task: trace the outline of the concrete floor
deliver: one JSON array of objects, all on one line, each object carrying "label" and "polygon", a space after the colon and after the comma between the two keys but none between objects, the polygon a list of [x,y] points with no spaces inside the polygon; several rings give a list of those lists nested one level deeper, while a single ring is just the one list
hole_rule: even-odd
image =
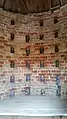
[{"label": "concrete floor", "polygon": [[67,119],[67,117],[63,116],[63,117],[58,116],[60,117],[56,116],[57,117],[53,116],[55,117],[46,116],[48,117],[42,116],[37,116],[39,117],[35,116],[29,116],[25,117],[21,116],[15,116],[11,115],[13,116],[0,116],[0,119]]},{"label": "concrete floor", "polygon": [[30,116],[58,116],[62,115],[63,116],[67,116],[67,100],[65,99],[61,99],[60,97],[44,96],[17,96],[10,98],[6,100],[0,100],[0,115],[15,115]]}]

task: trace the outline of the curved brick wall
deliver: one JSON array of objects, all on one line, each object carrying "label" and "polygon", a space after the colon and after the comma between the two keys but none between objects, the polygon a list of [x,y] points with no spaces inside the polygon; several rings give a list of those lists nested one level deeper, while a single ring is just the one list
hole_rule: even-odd
[{"label": "curved brick wall", "polygon": [[[1,9],[0,10],[0,98],[5,98],[11,94],[9,93],[13,91],[16,94],[14,95],[22,94],[23,96],[23,91],[25,88],[26,87],[30,87],[30,95],[41,95],[41,89],[43,88],[45,89],[45,93],[48,94],[56,95],[56,75],[58,74],[60,78],[61,88],[61,95],[66,95],[67,79],[67,7],[66,5],[64,6],[58,10],[57,10],[52,13],[49,11],[50,12],[40,13],[36,14],[36,13],[23,16],[24,15],[9,13],[11,12],[6,12]],[[10,83],[10,77],[13,75],[15,79],[15,83]],[[26,47],[30,48],[30,52],[29,56],[26,56]],[[44,75],[45,79],[45,81],[41,82],[40,80],[40,76],[41,74]],[[30,74],[31,81],[26,81],[26,76],[28,74]],[[27,34],[30,35],[30,39],[29,43],[27,42],[26,41],[26,36]],[[26,66],[26,63],[27,59],[30,63],[30,67],[29,70]],[[12,61],[15,63],[15,67],[13,68],[10,67],[10,63]],[[40,54],[40,47],[44,47],[44,53]],[[40,61],[43,61],[44,65],[44,66],[42,69],[40,66]],[[57,16],[58,23],[54,23],[54,17]],[[39,23],[42,18],[43,22],[43,26],[40,27],[40,23]],[[11,47],[14,47],[14,53],[11,53],[10,50]],[[40,38],[40,34],[44,34],[44,37],[41,41]],[[59,62],[59,66],[56,66],[55,63],[57,59]],[[14,19],[15,24],[13,25],[11,25],[11,20]],[[11,34],[14,34],[14,40],[11,40]],[[55,46],[58,46],[57,51],[55,51]],[[58,38],[57,36],[58,34]]]}]

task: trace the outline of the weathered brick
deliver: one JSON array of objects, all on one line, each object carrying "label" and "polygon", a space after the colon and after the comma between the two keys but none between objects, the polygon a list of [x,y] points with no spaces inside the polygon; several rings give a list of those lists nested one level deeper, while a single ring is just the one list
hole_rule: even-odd
[{"label": "weathered brick", "polygon": [[[42,14],[43,18],[44,26],[42,29],[40,28],[39,23],[40,18],[39,13],[34,13],[33,12],[32,17],[28,15],[27,19],[25,21],[25,16],[20,15],[13,13],[15,14],[8,12],[8,15],[6,11],[0,10],[1,15],[0,18],[1,19],[0,26],[1,31],[0,35],[0,60],[1,58],[0,64],[1,72],[0,76],[3,77],[4,80],[1,82],[5,84],[7,80],[7,82],[8,82],[6,90],[10,92],[10,90],[12,87],[10,85],[10,77],[11,75],[15,75],[15,84],[13,88],[14,91],[20,93],[19,88],[18,90],[18,85],[22,85],[23,89],[26,84],[27,84],[28,87],[31,84],[28,82],[26,82],[26,74],[30,74],[31,79],[30,83],[31,82],[32,87],[36,87],[35,88],[36,91],[37,85],[38,87],[38,89],[41,90],[41,88],[47,87],[47,84],[52,85],[52,87],[55,94],[55,87],[54,89],[55,83],[55,78],[57,74],[59,74],[61,79],[61,84],[62,84],[62,80],[64,81],[66,77],[66,73],[64,76],[64,72],[67,73],[67,64],[66,66],[67,60],[67,48],[65,44],[66,44],[67,37],[65,37],[67,33],[67,26],[66,28],[67,22],[67,12],[63,10],[66,9],[67,9],[67,6],[64,6],[60,11],[58,10],[55,12],[51,14],[51,12],[46,12],[46,15],[44,11]],[[56,29],[59,29],[59,37],[55,39],[54,34],[54,33]],[[46,82],[40,82],[40,76],[42,73],[45,77]],[[56,14],[58,18],[58,23],[54,25],[54,21],[53,23],[54,17]],[[30,47],[30,55],[28,56],[26,56],[26,47]],[[10,25],[10,22],[13,18],[14,16],[16,24],[13,26]],[[10,68],[10,61],[14,61],[15,63],[15,68]],[[27,34],[31,35],[30,36],[30,40],[28,44],[26,41],[26,39],[25,39]],[[57,53],[55,53],[55,45],[56,43],[59,47],[59,52]],[[26,68],[26,61],[29,60],[30,62],[30,69]],[[58,68],[56,67],[55,66],[55,60],[59,60],[60,65],[59,66]],[[15,49],[15,53],[10,53],[10,47],[12,47],[13,45]],[[44,53],[42,54],[41,55],[39,50],[41,46],[44,47]],[[40,68],[40,61],[44,60],[44,68]],[[11,33],[14,33],[15,37],[13,41],[10,40]],[[40,34],[44,34],[44,36],[43,40],[40,40],[39,38]],[[17,17],[21,20],[17,21],[16,22]],[[61,87],[62,92],[63,92],[62,85]],[[50,88],[48,92],[50,93]],[[41,84],[41,83],[43,83],[42,87]],[[3,30],[4,28],[4,32],[3,34]],[[35,95],[37,92],[35,91]],[[24,23],[27,22],[27,24]],[[2,73],[3,75],[3,76],[1,75]],[[50,80],[49,78],[50,75]],[[4,90],[5,92],[5,87]],[[16,85],[16,89],[15,87]],[[64,56],[61,56],[62,55]],[[34,92],[33,93],[34,95]]]}]

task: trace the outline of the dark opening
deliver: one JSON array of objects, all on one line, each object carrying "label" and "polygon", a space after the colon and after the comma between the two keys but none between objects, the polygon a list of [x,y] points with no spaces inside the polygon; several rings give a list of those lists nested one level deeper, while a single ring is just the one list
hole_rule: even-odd
[{"label": "dark opening", "polygon": [[56,31],[55,34],[55,38],[59,37],[58,36],[58,31]]},{"label": "dark opening", "polygon": [[26,55],[29,56],[30,52],[30,48],[28,46],[26,49]]},{"label": "dark opening", "polygon": [[59,50],[58,45],[55,45],[55,52],[59,52]]},{"label": "dark opening", "polygon": [[30,95],[30,87],[25,87],[25,95]]},{"label": "dark opening", "polygon": [[59,60],[56,60],[55,62],[55,66],[58,67],[59,67]]},{"label": "dark opening", "polygon": [[13,42],[14,38],[14,34],[11,34],[11,39]]},{"label": "dark opening", "polygon": [[58,17],[56,15],[54,18],[54,24],[58,23]]},{"label": "dark opening", "polygon": [[10,75],[10,83],[14,83],[15,82],[15,78],[13,74],[11,77]]},{"label": "dark opening", "polygon": [[40,61],[40,66],[41,68],[44,67],[44,61]]},{"label": "dark opening", "polygon": [[11,47],[11,53],[14,53],[14,49],[15,48]]},{"label": "dark opening", "polygon": [[11,25],[15,25],[15,22],[12,18],[11,23]]},{"label": "dark opening", "polygon": [[15,67],[15,65],[14,61],[10,61],[10,67],[13,68]]},{"label": "dark opening", "polygon": [[41,95],[45,95],[45,89],[42,88],[41,91]]},{"label": "dark opening", "polygon": [[30,68],[30,62],[28,61],[26,61],[26,67],[29,68]]},{"label": "dark opening", "polygon": [[40,50],[40,54],[43,53],[44,53],[44,47],[41,47]]},{"label": "dark opening", "polygon": [[26,35],[26,42],[29,42],[30,38],[30,36],[28,35]]},{"label": "dark opening", "polygon": [[40,36],[40,40],[44,39],[44,35],[42,33]]},{"label": "dark opening", "polygon": [[43,20],[40,20],[40,27],[42,27],[44,25]]},{"label": "dark opening", "polygon": [[29,81],[30,79],[30,74],[27,74],[26,77],[26,81]]},{"label": "dark opening", "polygon": [[45,79],[44,75],[41,74],[40,77],[40,81],[43,82],[45,81]]}]

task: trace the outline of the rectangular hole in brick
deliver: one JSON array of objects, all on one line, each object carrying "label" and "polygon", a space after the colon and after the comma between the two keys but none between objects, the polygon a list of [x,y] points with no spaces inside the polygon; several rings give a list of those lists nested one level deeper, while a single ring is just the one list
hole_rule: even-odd
[{"label": "rectangular hole in brick", "polygon": [[11,53],[14,53],[14,47],[11,47]]},{"label": "rectangular hole in brick", "polygon": [[55,31],[55,38],[59,37],[58,36],[58,31]]},{"label": "rectangular hole in brick", "polygon": [[44,35],[42,33],[40,36],[40,40],[43,40],[44,39]]},{"label": "rectangular hole in brick", "polygon": [[11,23],[11,25],[15,25],[15,22],[12,18]]},{"label": "rectangular hole in brick", "polygon": [[43,53],[44,53],[44,47],[40,47],[40,54]]},{"label": "rectangular hole in brick", "polygon": [[29,56],[30,52],[30,48],[28,46],[26,49],[26,55]]},{"label": "rectangular hole in brick", "polygon": [[44,66],[44,61],[40,61],[40,68],[43,68]]},{"label": "rectangular hole in brick", "polygon": [[40,77],[40,81],[43,82],[45,81],[45,78],[43,74],[41,74]]},{"label": "rectangular hole in brick", "polygon": [[15,36],[14,35],[12,32],[11,37],[12,42],[13,41]]},{"label": "rectangular hole in brick", "polygon": [[55,63],[55,67],[59,67],[59,60],[56,60]]},{"label": "rectangular hole in brick", "polygon": [[43,20],[40,20],[40,27],[42,27],[44,25]]},{"label": "rectangular hole in brick", "polygon": [[45,89],[43,87],[41,90],[41,95],[45,95]]},{"label": "rectangular hole in brick", "polygon": [[54,24],[58,23],[58,17],[56,15],[54,18]]},{"label": "rectangular hole in brick", "polygon": [[10,61],[10,68],[15,68],[15,62],[14,61]]},{"label": "rectangular hole in brick", "polygon": [[26,42],[29,42],[30,38],[30,36],[28,35],[26,35]]},{"label": "rectangular hole in brick", "polygon": [[30,81],[30,74],[27,74],[26,77],[26,81]]},{"label": "rectangular hole in brick", "polygon": [[13,75],[11,76],[10,77],[10,83],[14,83],[15,81],[15,76]]},{"label": "rectangular hole in brick", "polygon": [[30,87],[25,87],[25,95],[30,95]]},{"label": "rectangular hole in brick", "polygon": [[26,61],[26,67],[29,68],[30,68],[30,61]]},{"label": "rectangular hole in brick", "polygon": [[59,52],[59,48],[58,45],[55,45],[55,52]]}]

